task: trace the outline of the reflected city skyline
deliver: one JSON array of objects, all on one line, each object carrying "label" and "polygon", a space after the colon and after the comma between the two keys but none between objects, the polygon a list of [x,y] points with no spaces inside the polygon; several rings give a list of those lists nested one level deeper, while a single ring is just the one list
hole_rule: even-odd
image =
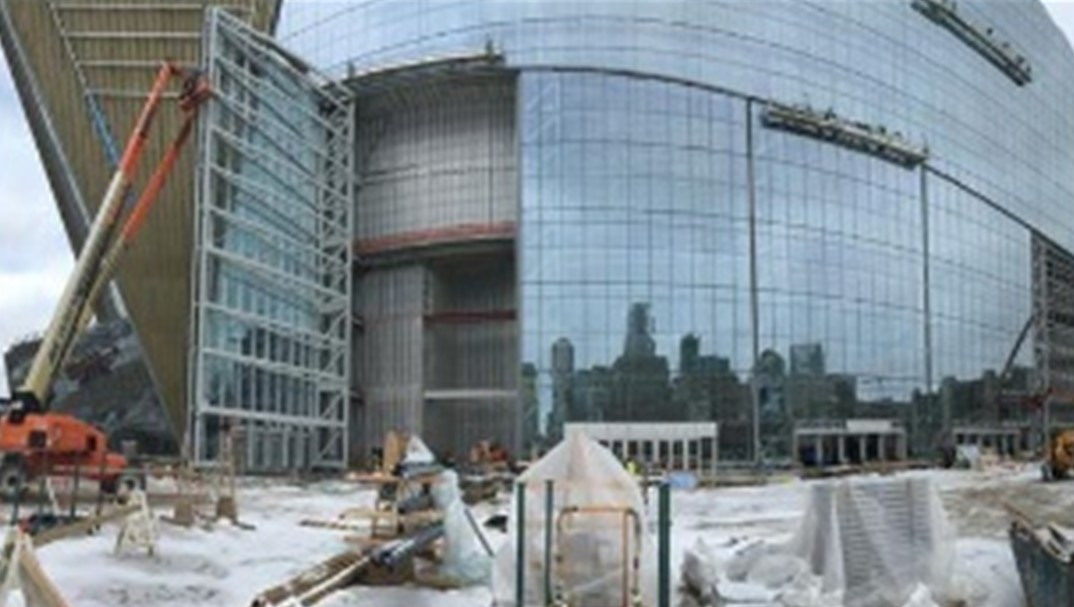
[{"label": "reflected city skyline", "polygon": [[627,310],[620,354],[606,364],[576,366],[574,345],[568,337],[559,337],[550,346],[551,407],[541,408],[537,399],[538,371],[534,362],[523,363],[522,377],[524,433],[531,442],[538,433],[542,443],[553,444],[562,438],[563,425],[568,422],[631,421],[716,421],[720,428],[720,449],[726,459],[749,459],[753,416],[751,377],[755,378],[762,439],[766,457],[790,457],[790,438],[796,423],[822,423],[865,418],[893,419],[908,427],[920,451],[940,445],[943,420],[939,412],[949,407],[954,424],[988,424],[1003,421],[1029,422],[1028,411],[1010,392],[1024,394],[1032,382],[1030,368],[1015,365],[1004,379],[993,369],[985,370],[979,378],[961,380],[950,376],[941,379],[938,389],[931,393],[916,389],[907,399],[868,399],[859,394],[859,379],[852,374],[829,370],[823,342],[790,343],[785,355],[774,348],[763,349],[750,373],[735,372],[728,358],[705,350],[701,337],[691,332],[680,337],[676,368],[653,340],[654,320],[649,302],[634,302]]}]

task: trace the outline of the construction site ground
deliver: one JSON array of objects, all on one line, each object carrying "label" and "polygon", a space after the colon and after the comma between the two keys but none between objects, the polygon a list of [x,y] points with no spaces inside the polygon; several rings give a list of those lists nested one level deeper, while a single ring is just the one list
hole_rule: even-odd
[{"label": "construction site ground", "polygon": [[[211,530],[160,525],[161,537],[155,554],[113,555],[117,527],[112,523],[96,535],[63,540],[40,548],[37,554],[49,576],[57,583],[69,604],[80,607],[115,606],[245,606],[260,591],[277,584],[346,548],[343,531],[298,526],[303,519],[333,520],[343,509],[372,505],[373,489],[341,481],[298,484],[260,479],[242,479],[239,491],[240,519],[256,527],[247,531],[219,522]],[[1040,481],[1037,465],[1026,464],[997,467],[987,470],[918,470],[901,474],[931,477],[940,491],[949,518],[958,532],[955,580],[970,606],[1019,607],[1025,604],[1005,534],[1010,520],[1007,503],[1032,517],[1074,525],[1074,482],[1045,484]],[[811,483],[824,481],[789,480],[761,486],[677,491],[673,494],[673,575],[677,578],[683,552],[700,538],[724,557],[751,541],[778,542],[789,538],[795,531],[805,507]],[[320,604],[328,606],[399,607],[484,607],[491,603],[491,592],[483,587],[447,591],[413,587],[352,588],[336,593]],[[500,503],[484,503],[473,508],[478,519],[509,511],[508,496],[502,495]],[[486,530],[493,547],[507,541],[502,532]],[[159,507],[156,514],[170,514],[170,507]]]}]

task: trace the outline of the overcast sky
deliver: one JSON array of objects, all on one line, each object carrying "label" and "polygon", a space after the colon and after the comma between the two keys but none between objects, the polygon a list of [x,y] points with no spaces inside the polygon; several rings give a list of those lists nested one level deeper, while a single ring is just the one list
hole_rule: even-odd
[{"label": "overcast sky", "polygon": [[[0,223],[0,351],[6,350],[11,343],[23,337],[42,330],[47,323],[73,262],[42,167],[13,87],[6,61],[0,60],[0,207],[3,211]],[[1074,40],[1074,0],[1046,0],[1046,5],[1069,39]],[[0,395],[7,395],[6,372],[0,372]]]}]

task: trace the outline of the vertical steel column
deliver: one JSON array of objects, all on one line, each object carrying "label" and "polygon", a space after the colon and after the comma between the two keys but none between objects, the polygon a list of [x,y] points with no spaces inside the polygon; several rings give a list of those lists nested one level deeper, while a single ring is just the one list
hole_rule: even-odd
[{"label": "vertical steel column", "polygon": [[[924,319],[923,323],[925,390],[925,406],[930,405],[929,400],[934,392],[932,377],[932,356],[931,303],[930,287],[931,285],[930,268],[929,223],[927,177],[927,166],[922,166],[920,170],[920,215],[922,226],[922,236],[923,258],[922,271],[923,291],[922,300]],[[923,436],[921,427],[923,422],[920,415],[919,406],[911,406],[911,418],[913,425],[911,434],[920,440]],[[949,431],[948,425],[949,418],[945,416],[945,432]]]},{"label": "vertical steel column", "polygon": [[77,510],[78,497],[81,473],[81,469],[80,460],[76,460],[74,471],[71,498],[71,503],[69,509],[69,518],[73,521],[75,518]]},{"label": "vertical steel column", "polygon": [[551,556],[553,535],[554,489],[554,482],[551,478],[545,481],[545,519],[544,542],[544,581],[545,605],[552,605],[554,597],[552,586],[551,566],[552,562]]},{"label": "vertical steel column", "polygon": [[753,418],[753,459],[756,464],[761,464],[760,404],[755,369],[759,356],[759,310],[757,264],[756,211],[756,196],[753,127],[753,100],[746,100],[747,187],[749,215],[749,265],[752,354],[750,381]]},{"label": "vertical steel column", "polygon": [[667,482],[660,484],[659,490],[658,511],[658,586],[657,607],[671,607],[670,543],[671,513],[670,486]]},{"label": "vertical steel column", "polygon": [[525,498],[526,484],[520,481],[516,486],[516,539],[516,578],[515,607],[524,607],[525,601],[525,572],[526,558],[525,535]]}]

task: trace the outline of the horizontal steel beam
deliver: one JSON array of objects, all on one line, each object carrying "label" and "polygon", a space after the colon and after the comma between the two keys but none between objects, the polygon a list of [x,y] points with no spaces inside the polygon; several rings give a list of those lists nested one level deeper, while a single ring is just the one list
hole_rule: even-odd
[{"label": "horizontal steel beam", "polygon": [[436,324],[472,324],[490,322],[512,322],[517,320],[517,311],[513,309],[501,309],[497,310],[450,310],[424,314],[425,323]]},{"label": "horizontal steel beam", "polygon": [[477,241],[514,239],[517,231],[515,222],[500,222],[485,224],[462,224],[429,229],[405,232],[384,236],[354,241],[355,252],[359,255],[372,255],[403,250]]},{"label": "horizontal steel beam", "polygon": [[425,390],[423,396],[425,400],[448,400],[503,400],[514,399],[518,397],[518,390],[512,389],[478,388],[468,389],[435,389]]},{"label": "horizontal steel beam", "polygon": [[165,39],[172,41],[201,41],[201,32],[147,31],[73,31],[63,34],[68,38],[79,40],[142,40],[153,41]]},{"label": "horizontal steel beam", "polygon": [[196,408],[196,414],[200,416],[205,415],[212,415],[241,420],[249,420],[267,422],[293,426],[332,428],[345,430],[347,424],[343,421],[313,416],[302,416],[274,413],[252,410],[238,409],[205,405]]},{"label": "horizontal steel beam", "polygon": [[[118,2],[108,3],[64,2],[62,3],[53,3],[52,7],[58,10],[73,12],[108,12],[131,11],[151,12],[164,11],[200,11],[204,9],[204,5],[195,3],[173,3],[163,2],[141,3],[135,4]],[[243,8],[236,5],[234,8]]]}]

